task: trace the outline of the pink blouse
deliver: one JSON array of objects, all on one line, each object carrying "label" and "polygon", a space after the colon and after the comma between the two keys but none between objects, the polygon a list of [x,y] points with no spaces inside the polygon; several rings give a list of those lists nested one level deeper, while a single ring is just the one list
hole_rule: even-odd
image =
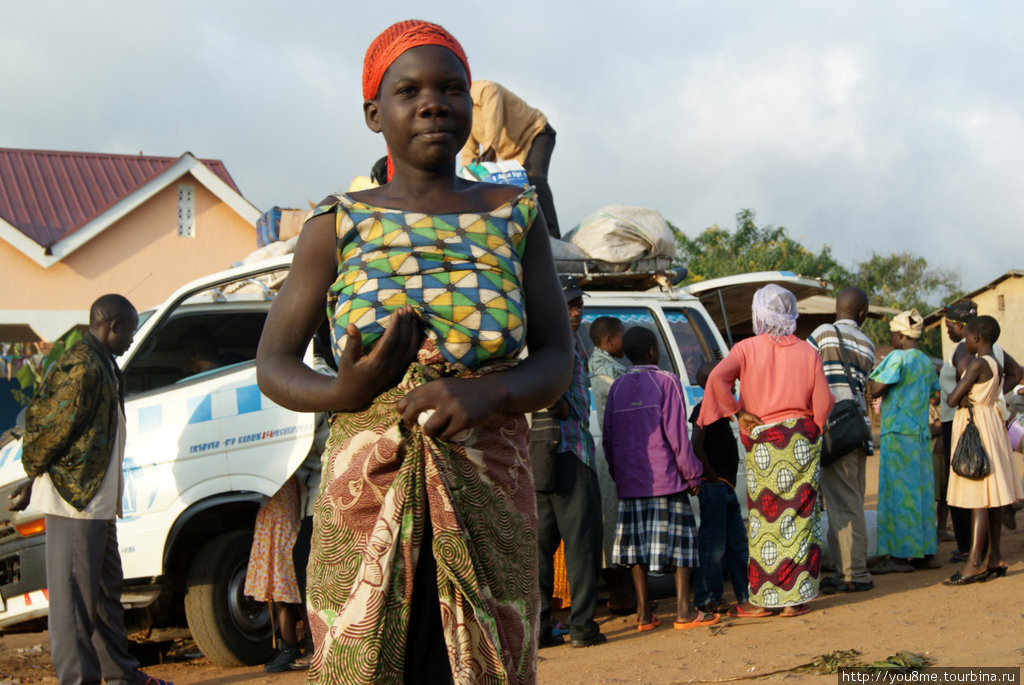
[{"label": "pink blouse", "polygon": [[[812,417],[819,428],[823,428],[835,400],[825,378],[822,363],[817,352],[809,343],[792,335],[776,340],[764,334],[740,341],[714,369],[708,379],[698,424],[703,427],[721,418],[733,416],[740,408],[759,417],[766,425],[793,418]],[[741,395],[738,401],[732,396],[736,379],[741,379]]]}]

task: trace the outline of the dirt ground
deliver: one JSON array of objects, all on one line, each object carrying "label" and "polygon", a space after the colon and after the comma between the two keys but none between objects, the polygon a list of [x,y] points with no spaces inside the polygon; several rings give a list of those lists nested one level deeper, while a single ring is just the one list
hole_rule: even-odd
[{"label": "dirt ground", "polygon": [[[1010,570],[1006,577],[964,587],[945,587],[940,582],[959,567],[948,561],[953,544],[940,544],[941,569],[875,576],[875,590],[851,595],[820,596],[811,603],[812,613],[795,618],[727,619],[710,628],[681,631],[673,630],[674,601],[661,598],[658,610],[663,625],[652,632],[637,633],[634,617],[613,617],[602,609],[597,618],[609,640],[604,645],[583,649],[560,646],[539,651],[539,683],[688,683],[750,678],[811,662],[817,656],[839,650],[859,650],[863,662],[877,661],[902,650],[929,656],[937,666],[1024,666],[1024,514],[1018,514],[1021,531],[1004,531],[1002,549]],[[170,656],[179,660],[144,667],[149,674],[184,684],[223,685],[238,683],[301,683],[303,673],[265,674],[260,667],[222,669],[201,658],[183,658],[190,652],[188,645],[179,645]],[[45,633],[0,635],[0,685],[56,682],[50,663]],[[769,676],[772,680],[837,683],[836,676],[801,675],[787,672]],[[868,481],[869,507],[875,502],[876,483]]]}]

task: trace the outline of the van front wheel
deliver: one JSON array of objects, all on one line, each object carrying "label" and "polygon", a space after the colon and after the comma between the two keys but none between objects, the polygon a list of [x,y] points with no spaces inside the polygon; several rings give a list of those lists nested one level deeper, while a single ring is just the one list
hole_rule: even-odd
[{"label": "van front wheel", "polygon": [[245,576],[252,540],[251,531],[235,531],[218,536],[200,549],[189,569],[184,605],[189,629],[197,646],[210,661],[220,666],[239,666],[266,663],[272,656],[272,630],[267,605],[243,594]]}]

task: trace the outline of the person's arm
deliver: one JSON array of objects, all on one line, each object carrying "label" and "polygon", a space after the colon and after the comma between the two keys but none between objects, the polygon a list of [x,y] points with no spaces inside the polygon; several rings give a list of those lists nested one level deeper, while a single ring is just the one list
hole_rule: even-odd
[{"label": "person's arm", "polygon": [[742,411],[740,403],[733,395],[733,389],[736,381],[739,377],[742,366],[742,345],[736,345],[713,369],[705,385],[705,392],[698,423],[702,426],[706,426],[721,418],[730,417]]},{"label": "person's arm", "polygon": [[1024,376],[1024,372],[1016,360],[1008,353],[1004,349],[1004,373],[1002,390],[1004,394],[1012,391],[1020,382]]},{"label": "person's arm", "polygon": [[47,472],[52,464],[65,453],[72,440],[94,414],[99,397],[102,371],[89,362],[87,354],[73,359],[61,358],[47,376],[37,396],[26,410],[22,455],[22,467],[29,478],[35,478]]},{"label": "person's arm", "polygon": [[258,347],[256,359],[258,386],[266,396],[285,408],[301,412],[334,411],[354,411],[366,405],[381,392],[397,383],[415,357],[421,338],[413,312],[408,307],[395,311],[389,319],[385,331],[368,354],[363,353],[361,336],[355,325],[349,325],[343,354],[338,363],[338,375],[334,378],[319,373],[302,363],[306,347],[325,316],[326,293],[337,277],[336,256],[335,215],[328,213],[310,219],[300,234],[289,274],[268,314]]},{"label": "person's arm", "polygon": [[711,483],[719,482],[720,478],[712,467],[703,447],[705,438],[706,430],[694,421],[691,436],[691,443],[695,455],[701,464],[704,480]]},{"label": "person's arm", "polygon": [[662,389],[662,428],[675,457],[676,465],[685,486],[695,495],[703,473],[702,465],[696,456],[687,433],[687,419],[680,378],[669,373],[669,382],[659,384]]},{"label": "person's arm", "polygon": [[812,382],[811,401],[814,421],[822,431],[827,421],[829,413],[835,403],[835,398],[828,384],[820,358],[815,353],[812,368],[813,381]]},{"label": "person's arm", "polygon": [[479,157],[481,161],[497,161],[497,150],[504,125],[504,106],[501,93],[497,86],[492,83],[481,88],[474,102],[479,108],[479,117],[475,112],[473,129],[478,139],[480,148]]},{"label": "person's arm", "polygon": [[968,352],[964,343],[960,341],[955,348],[951,357],[952,361],[952,365],[956,370],[956,375],[958,379],[962,376],[973,356]]},{"label": "person's arm", "polygon": [[958,407],[963,401],[965,407],[969,402],[969,393],[974,384],[979,381],[983,382],[991,377],[991,370],[986,361],[978,358],[973,358],[968,364],[964,373],[960,380],[948,396],[946,402],[949,407]]},{"label": "person's arm", "polygon": [[605,412],[602,421],[602,441],[604,456],[608,467],[609,473],[613,481],[615,480],[614,465],[614,423],[613,419],[615,411],[616,404],[610,391],[605,406]]},{"label": "person's arm", "polygon": [[899,382],[902,366],[895,350],[887,355],[870,373],[868,391],[869,397],[874,398],[882,397],[888,393],[892,386]]},{"label": "person's arm", "polygon": [[552,406],[569,386],[573,370],[573,345],[567,311],[551,254],[547,226],[539,210],[537,216],[527,235],[523,263],[523,287],[526,305],[528,356],[512,369],[475,378],[446,378],[433,381],[412,390],[400,400],[397,407],[406,425],[411,427],[421,412],[431,408],[436,411],[423,427],[425,434],[447,439],[463,430],[480,424],[495,413],[529,412]]}]

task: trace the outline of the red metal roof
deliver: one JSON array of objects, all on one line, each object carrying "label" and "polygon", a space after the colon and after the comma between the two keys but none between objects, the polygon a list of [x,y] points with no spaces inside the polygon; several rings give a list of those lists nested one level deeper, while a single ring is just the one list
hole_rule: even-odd
[{"label": "red metal roof", "polygon": [[[53,245],[177,162],[181,158],[0,148],[0,216],[35,242],[45,247]],[[199,160],[237,193],[237,187],[222,162],[218,160]]]}]

